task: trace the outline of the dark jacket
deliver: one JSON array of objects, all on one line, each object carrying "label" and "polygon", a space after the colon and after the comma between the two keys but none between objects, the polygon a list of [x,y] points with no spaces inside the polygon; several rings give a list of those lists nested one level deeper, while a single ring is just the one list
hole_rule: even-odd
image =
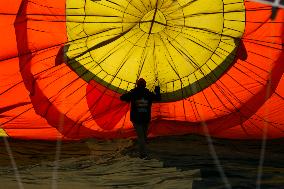
[{"label": "dark jacket", "polygon": [[152,102],[155,101],[160,101],[161,99],[160,91],[159,87],[155,87],[155,93],[151,92],[146,88],[142,88],[136,87],[129,92],[122,95],[120,98],[123,101],[130,102],[131,104],[130,120],[134,123],[149,123],[151,120],[151,110]]}]

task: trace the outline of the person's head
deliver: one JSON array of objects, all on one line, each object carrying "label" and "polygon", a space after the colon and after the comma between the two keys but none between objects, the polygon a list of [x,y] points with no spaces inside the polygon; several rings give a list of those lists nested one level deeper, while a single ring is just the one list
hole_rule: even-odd
[{"label": "person's head", "polygon": [[146,82],[143,78],[139,78],[141,79],[138,79],[136,85],[137,83],[137,87],[141,88],[145,88],[146,86]]}]

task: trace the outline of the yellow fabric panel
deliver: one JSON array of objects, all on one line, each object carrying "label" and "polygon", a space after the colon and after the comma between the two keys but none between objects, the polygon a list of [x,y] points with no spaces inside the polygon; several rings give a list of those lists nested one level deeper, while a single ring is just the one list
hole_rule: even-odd
[{"label": "yellow fabric panel", "polygon": [[[70,64],[77,72],[81,76],[87,80],[93,79],[123,90],[130,90],[138,78],[143,77],[147,82],[147,87],[153,89],[155,85],[160,85],[162,93],[170,93],[200,81],[208,74],[212,74],[214,70],[219,68],[218,72],[225,72],[217,66],[225,63],[228,64],[232,63],[239,38],[241,38],[245,28],[245,13],[243,1],[237,0],[200,0],[196,1],[190,0],[165,0],[161,1],[151,0],[116,0],[114,4],[113,1],[67,0],[67,29],[69,42],[66,54]],[[85,69],[96,77],[87,75]],[[215,80],[206,79],[209,84]]]},{"label": "yellow fabric panel", "polygon": [[0,128],[0,137],[7,137],[8,136],[4,130]]}]

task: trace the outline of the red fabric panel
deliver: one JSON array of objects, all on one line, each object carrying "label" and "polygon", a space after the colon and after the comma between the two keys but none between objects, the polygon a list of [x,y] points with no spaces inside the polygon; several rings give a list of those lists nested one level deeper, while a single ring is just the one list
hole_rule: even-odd
[{"label": "red fabric panel", "polygon": [[99,84],[92,80],[88,86],[87,85],[87,90],[86,92],[88,105],[94,119],[98,125],[98,126],[104,130],[112,130],[126,113],[129,109],[129,105],[126,103],[121,101],[120,98],[120,94],[117,93],[109,89],[107,89]]}]

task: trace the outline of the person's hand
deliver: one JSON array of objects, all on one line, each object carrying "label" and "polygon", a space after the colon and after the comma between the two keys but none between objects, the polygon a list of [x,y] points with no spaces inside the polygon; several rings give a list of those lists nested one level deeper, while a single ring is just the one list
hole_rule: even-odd
[{"label": "person's hand", "polygon": [[158,86],[156,86],[154,90],[157,94],[158,93],[160,92],[160,87]]}]

